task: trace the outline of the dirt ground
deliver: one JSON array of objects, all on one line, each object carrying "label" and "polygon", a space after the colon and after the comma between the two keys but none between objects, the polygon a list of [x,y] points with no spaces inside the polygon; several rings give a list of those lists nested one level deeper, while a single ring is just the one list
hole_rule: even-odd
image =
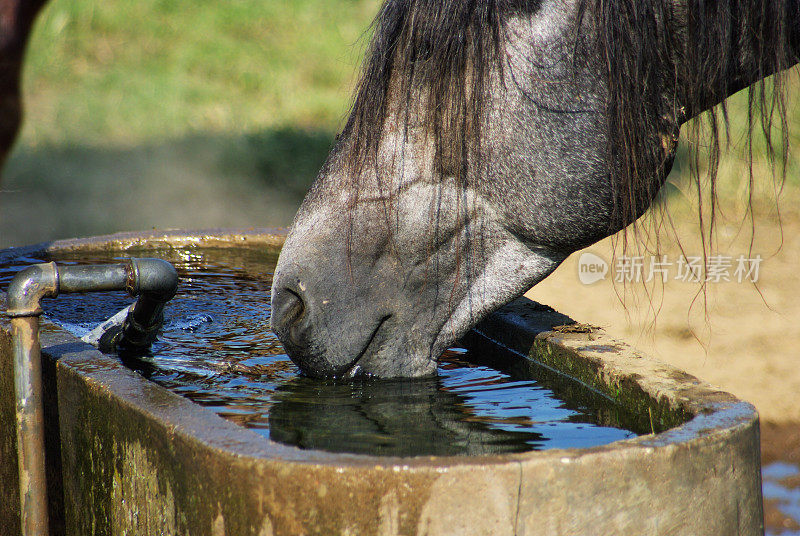
[{"label": "dirt ground", "polygon": [[[656,288],[651,302],[643,291],[643,285],[614,283],[615,278],[628,276],[635,279],[636,269],[619,267],[618,262],[626,262],[619,256],[612,262],[612,241],[606,240],[587,249],[608,263],[606,279],[584,285],[579,278],[580,254],[573,255],[552,275],[525,294],[530,298],[549,305],[579,321],[601,326],[611,335],[625,340],[656,358],[674,365],[755,405],[761,417],[763,481],[766,535],[800,536],[800,326],[800,215],[786,215],[781,226],[773,219],[759,220],[753,252],[749,254],[749,230],[739,234],[739,225],[719,226],[720,241],[715,252],[732,263],[720,275],[727,271],[731,281],[708,282],[708,317],[704,318],[702,293],[698,296],[699,284],[676,279],[681,250],[675,245],[661,247],[662,254],[671,265],[660,265],[668,275],[662,289]],[[675,225],[686,257],[703,255],[696,229],[688,219]],[[735,274],[739,255],[749,260],[761,254],[757,288],[745,278],[739,283]],[[651,254],[643,253],[641,278],[646,279],[650,270]],[[630,259],[640,255],[635,251],[627,254]],[[625,294],[625,307],[617,294]],[[653,280],[658,281],[659,273],[656,269]]]},{"label": "dirt ground", "polygon": [[[727,270],[730,281],[708,282],[708,321],[704,320],[702,294],[697,295],[700,285],[675,278],[678,274],[677,260],[681,253],[677,246],[662,247],[662,253],[672,265],[663,267],[668,277],[662,292],[657,288],[652,301],[658,312],[654,314],[640,284],[628,284],[625,307],[616,293],[626,293],[622,284],[613,282],[613,278],[635,272],[620,270],[613,262],[611,240],[606,240],[587,249],[609,263],[609,271],[605,279],[589,285],[580,283],[578,271],[580,253],[573,255],[553,274],[526,294],[529,298],[549,305],[579,321],[601,326],[608,332],[659,359],[670,363],[755,405],[764,421],[781,423],[800,422],[800,243],[800,216],[786,217],[782,223],[784,244],[780,250],[780,227],[774,222],[759,222],[753,253],[748,254],[749,240],[745,234],[735,236],[738,226],[719,226],[720,242],[715,252],[732,263]],[[756,287],[744,278],[741,283],[736,280],[737,259],[741,254],[747,259],[762,255]],[[701,243],[688,227],[680,226],[678,230],[686,257],[702,255]],[[650,265],[650,254],[643,254],[643,278],[647,277]]]}]

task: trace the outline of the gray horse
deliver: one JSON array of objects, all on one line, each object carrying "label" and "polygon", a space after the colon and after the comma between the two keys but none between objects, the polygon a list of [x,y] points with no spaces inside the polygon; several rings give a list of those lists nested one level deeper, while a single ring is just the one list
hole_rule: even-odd
[{"label": "gray horse", "polygon": [[[789,0],[388,0],[380,11],[349,120],[297,214],[277,266],[272,295],[273,327],[291,357],[307,375],[325,377],[363,374],[391,377],[434,374],[438,356],[485,316],[515,298],[550,274],[568,255],[633,224],[651,205],[672,165],[681,125],[751,84],[750,127],[758,121],[768,135],[775,117],[786,126],[782,70],[796,63],[800,36],[800,1]],[[711,128],[712,185],[719,148],[719,130]],[[724,106],[711,112],[712,126],[727,118]],[[764,91],[763,78],[776,72],[774,91]]]}]

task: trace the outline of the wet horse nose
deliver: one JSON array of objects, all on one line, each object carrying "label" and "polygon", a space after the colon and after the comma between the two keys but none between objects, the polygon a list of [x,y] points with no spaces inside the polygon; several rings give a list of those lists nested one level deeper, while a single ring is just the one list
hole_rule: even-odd
[{"label": "wet horse nose", "polygon": [[319,266],[318,263],[279,260],[273,279],[271,309],[271,327],[289,358],[295,363],[303,374],[312,377],[339,377],[352,367],[354,358],[362,348],[361,331],[356,331],[354,336],[349,331],[343,333],[337,317],[338,308],[331,304],[341,300],[348,300],[350,296],[340,297],[329,287],[328,274],[322,274],[320,270],[307,268]]},{"label": "wet horse nose", "polygon": [[[272,299],[271,326],[273,330],[282,342],[286,345],[298,346],[302,345],[303,334],[306,330],[307,326],[308,315],[306,302],[300,289],[291,289],[287,287],[282,287],[275,290]],[[286,349],[291,352],[291,348]]]},{"label": "wet horse nose", "polygon": [[313,324],[319,320],[319,309],[315,308],[311,297],[302,284],[292,285],[283,285],[279,284],[273,289],[271,323],[272,330],[278,338],[289,357],[304,373],[314,377],[334,375],[338,372],[337,368],[327,361],[324,353],[325,343],[319,340],[319,328]]}]

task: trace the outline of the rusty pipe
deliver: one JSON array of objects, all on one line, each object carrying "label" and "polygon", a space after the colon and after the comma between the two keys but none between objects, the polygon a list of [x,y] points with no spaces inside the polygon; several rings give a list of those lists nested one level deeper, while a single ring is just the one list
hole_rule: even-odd
[{"label": "rusty pipe", "polygon": [[42,397],[41,362],[41,353],[38,341],[39,316],[12,318],[12,345],[14,357],[14,381],[16,396],[17,439],[21,522],[23,534],[29,536],[48,533],[47,498],[45,471],[44,419]]},{"label": "rusty pipe", "polygon": [[7,314],[11,318],[15,384],[21,521],[23,534],[29,536],[48,535],[47,500],[44,452],[44,418],[42,397],[41,350],[39,339],[39,317],[42,313],[41,298],[54,297],[61,293],[124,290],[139,298],[129,311],[118,338],[118,344],[140,348],[151,344],[162,321],[164,303],[173,297],[176,291],[178,280],[174,267],[162,259],[129,259],[126,263],[88,266],[57,266],[54,262],[30,266],[18,273],[9,285],[7,292]]}]

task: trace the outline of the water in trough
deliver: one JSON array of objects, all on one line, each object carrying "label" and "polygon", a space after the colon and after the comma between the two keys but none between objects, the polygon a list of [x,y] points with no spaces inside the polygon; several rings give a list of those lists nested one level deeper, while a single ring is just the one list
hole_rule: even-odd
[{"label": "water in trough", "polygon": [[[157,255],[174,263],[181,277],[178,295],[166,306],[164,331],[147,356],[123,356],[124,363],[149,379],[275,441],[310,449],[394,456],[451,455],[475,455],[570,447],[591,447],[637,436],[650,430],[636,430],[625,410],[602,395],[545,371],[533,378],[528,367],[515,366],[525,358],[489,344],[477,349],[452,348],[442,357],[437,377],[409,380],[364,379],[325,381],[302,377],[269,328],[271,275],[277,257],[251,248],[228,250],[167,250]],[[80,336],[131,302],[123,292],[85,295],[64,295],[42,303],[48,319]],[[62,264],[113,262],[123,258],[120,253],[104,255],[84,253],[75,258],[41,259],[26,258],[0,269],[0,287],[4,288],[15,272],[30,263],[53,259]]]}]

